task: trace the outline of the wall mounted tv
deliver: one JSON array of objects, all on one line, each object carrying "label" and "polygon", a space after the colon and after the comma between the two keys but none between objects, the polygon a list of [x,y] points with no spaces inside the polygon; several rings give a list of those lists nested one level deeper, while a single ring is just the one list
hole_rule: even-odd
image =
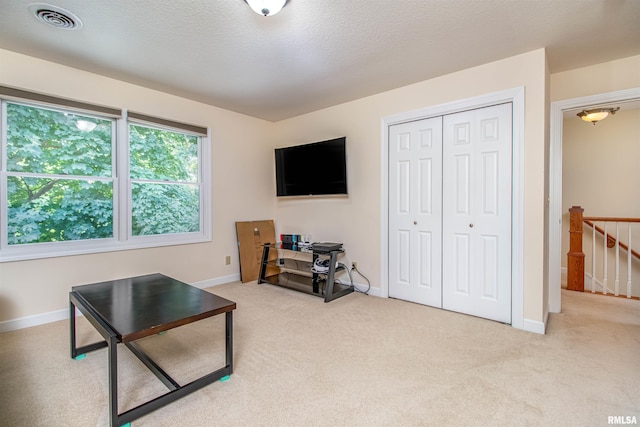
[{"label": "wall mounted tv", "polygon": [[307,144],[275,149],[276,184],[278,197],[287,196],[343,195],[347,195],[346,152],[346,137]]}]

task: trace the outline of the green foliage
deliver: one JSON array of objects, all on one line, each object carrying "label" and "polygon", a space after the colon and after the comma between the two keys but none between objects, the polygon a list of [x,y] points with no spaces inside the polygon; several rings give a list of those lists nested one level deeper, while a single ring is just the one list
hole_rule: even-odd
[{"label": "green foliage", "polygon": [[[7,146],[8,244],[18,244],[108,238],[113,237],[113,209],[112,149],[115,127],[114,121],[24,105],[7,103]],[[198,160],[198,138],[189,135],[141,126],[130,126],[130,162],[131,176],[137,180],[132,186],[133,235],[145,235],[199,231]],[[97,124],[93,131],[81,131],[76,125],[79,119]],[[144,181],[162,181],[190,183],[181,185],[150,183]]]},{"label": "green foliage", "polygon": [[130,161],[130,175],[132,179],[139,179],[161,181],[188,182],[198,182],[198,152],[197,137],[179,133],[136,125],[129,125]]},{"label": "green foliage", "polygon": [[[104,238],[113,237],[112,221],[113,202],[111,182],[32,178],[26,177],[9,177],[7,182],[9,198],[8,211],[8,244],[16,244]],[[40,189],[52,183],[50,188],[37,197],[30,200],[29,189]]]},{"label": "green foliage", "polygon": [[[7,107],[7,171],[33,173],[107,177],[111,177],[112,137],[112,121],[88,117],[57,111],[9,103]],[[96,128],[90,132],[84,132],[75,127],[78,119],[96,123]]]},{"label": "green foliage", "polygon": [[157,184],[145,184],[133,183],[132,188],[132,234],[135,236],[189,232],[199,231],[199,198],[198,187],[193,185]]},{"label": "green foliage", "polygon": [[[132,186],[132,235],[136,236],[162,234],[167,234],[198,231],[200,227],[199,216],[199,196],[197,184],[198,180],[198,138],[194,136],[137,125],[129,125],[130,160],[130,175],[133,181]],[[194,184],[169,184],[151,183],[146,181],[180,182]]]}]

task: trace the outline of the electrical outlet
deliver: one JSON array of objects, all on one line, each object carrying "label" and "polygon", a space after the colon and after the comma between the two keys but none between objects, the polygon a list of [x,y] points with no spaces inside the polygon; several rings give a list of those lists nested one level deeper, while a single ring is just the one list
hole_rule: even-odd
[{"label": "electrical outlet", "polygon": [[231,263],[231,256],[226,256],[225,261],[225,265],[230,265]]},{"label": "electrical outlet", "polygon": [[353,269],[357,269],[357,263],[358,262],[354,261],[353,260],[351,268]]}]

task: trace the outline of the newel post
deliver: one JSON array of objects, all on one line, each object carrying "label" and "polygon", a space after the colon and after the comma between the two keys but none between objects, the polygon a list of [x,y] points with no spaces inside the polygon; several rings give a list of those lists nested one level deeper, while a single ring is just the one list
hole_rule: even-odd
[{"label": "newel post", "polygon": [[567,290],[584,291],[584,261],[585,255],[582,251],[583,221],[583,215],[584,209],[578,206],[574,206],[569,209],[570,225],[569,234],[570,232],[569,249],[567,263],[568,270],[567,273]]}]

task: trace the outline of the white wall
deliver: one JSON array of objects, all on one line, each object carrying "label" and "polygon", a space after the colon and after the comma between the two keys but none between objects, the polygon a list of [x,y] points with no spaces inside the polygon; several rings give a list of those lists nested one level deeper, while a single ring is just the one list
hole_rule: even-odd
[{"label": "white wall", "polygon": [[276,204],[277,232],[313,234],[314,240],[340,241],[344,243],[349,259],[357,261],[362,272],[369,277],[374,287],[379,287],[382,281],[380,264],[381,156],[381,121],[383,117],[517,87],[525,87],[524,198],[525,225],[524,274],[524,318],[539,323],[543,321],[545,279],[543,272],[545,246],[544,237],[545,199],[545,168],[547,72],[545,51],[541,49],[390,91],[282,121],[276,124],[276,145],[283,146],[315,141],[338,136],[347,136],[349,196],[345,198],[327,199],[279,199]]},{"label": "white wall", "polygon": [[[68,292],[72,286],[130,276],[160,272],[190,283],[219,280],[228,281],[238,277],[238,254],[235,231],[235,221],[273,218],[275,198],[272,163],[273,143],[271,136],[274,127],[272,123],[68,67],[0,49],[0,84],[86,102],[122,108],[169,119],[210,127],[212,150],[212,229],[213,241],[209,243],[15,262],[0,263],[0,322],[19,318],[64,310],[68,305]],[[232,265],[225,266],[225,255],[232,256]]]}]

